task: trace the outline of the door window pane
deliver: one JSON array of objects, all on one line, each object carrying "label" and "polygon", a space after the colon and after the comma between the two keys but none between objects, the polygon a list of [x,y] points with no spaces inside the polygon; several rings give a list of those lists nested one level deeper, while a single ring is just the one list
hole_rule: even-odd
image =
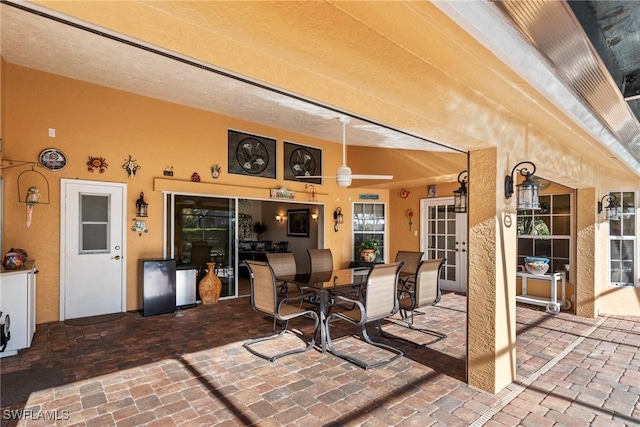
[{"label": "door window pane", "polygon": [[80,230],[79,235],[80,242],[79,247],[79,254],[110,253],[109,247],[110,223],[109,219],[110,195],[98,195],[80,194],[79,207],[80,220],[79,223]]}]

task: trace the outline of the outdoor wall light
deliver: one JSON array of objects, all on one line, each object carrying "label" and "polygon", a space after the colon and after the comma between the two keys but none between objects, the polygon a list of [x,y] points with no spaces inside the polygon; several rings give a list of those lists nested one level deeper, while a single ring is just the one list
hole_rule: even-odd
[{"label": "outdoor wall light", "polygon": [[467,189],[466,185],[468,177],[466,169],[459,174],[457,179],[460,184],[460,188],[454,191],[454,212],[459,213],[467,213]]},{"label": "outdoor wall light", "polygon": [[318,221],[318,213],[314,212],[312,214],[311,212],[311,217],[313,221],[317,223]]},{"label": "outdoor wall light", "polygon": [[148,205],[144,200],[144,195],[141,191],[139,199],[136,202],[136,216],[139,217],[147,217],[148,215]]},{"label": "outdoor wall light", "polygon": [[276,216],[275,214],[275,218],[276,222],[281,223],[283,222],[284,218],[282,215],[277,214]]},{"label": "outdoor wall light", "polygon": [[[505,195],[506,199],[510,199],[514,192],[514,174],[516,170],[526,179],[523,182],[517,185],[517,203],[516,210],[540,210],[539,197],[538,198],[539,184],[531,179],[536,170],[536,166],[531,162],[525,161],[517,164],[512,170],[511,175],[507,175],[505,178]],[[525,167],[523,167],[518,170],[518,167],[524,164],[529,164],[534,168],[531,172]]]},{"label": "outdoor wall light", "polygon": [[[617,203],[617,199],[615,195],[609,193],[602,197],[602,198],[598,203],[598,215],[605,209],[605,216],[606,220],[620,220],[620,209]],[[608,205],[603,208],[603,200],[607,200]]]},{"label": "outdoor wall light", "polygon": [[343,224],[343,218],[342,209],[339,207],[337,207],[333,214],[334,218],[334,231],[337,232],[338,230],[338,224]]}]

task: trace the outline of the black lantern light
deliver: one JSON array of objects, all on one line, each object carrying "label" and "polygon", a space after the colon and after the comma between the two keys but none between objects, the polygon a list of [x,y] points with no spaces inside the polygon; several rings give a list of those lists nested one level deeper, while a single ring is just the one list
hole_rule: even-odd
[{"label": "black lantern light", "polygon": [[338,224],[342,224],[343,222],[343,218],[342,209],[339,207],[337,207],[333,214],[334,220],[334,231],[337,232],[338,230]]},{"label": "black lantern light", "polygon": [[536,170],[535,163],[525,161],[517,164],[512,170],[511,175],[507,175],[505,178],[505,198],[510,199],[513,194],[514,180],[514,174],[520,165],[527,164],[531,165],[533,169],[531,172],[525,167],[519,169],[519,173],[526,179],[523,182],[517,185],[517,210],[540,210],[539,195],[538,197],[539,188],[539,184],[531,179]]},{"label": "black lantern light", "polygon": [[467,213],[467,189],[466,185],[467,181],[467,169],[459,173],[457,180],[460,184],[460,188],[454,191],[454,211],[457,213]]},{"label": "black lantern light", "polygon": [[141,191],[139,199],[136,202],[136,216],[139,217],[147,217],[148,215],[148,205],[144,200],[144,195]]},{"label": "black lantern light", "polygon": [[620,208],[617,202],[616,196],[610,193],[602,197],[602,198],[598,203],[598,215],[603,211],[603,200],[607,199],[606,200],[608,204],[605,208],[604,206],[605,216],[606,220],[620,220]]}]

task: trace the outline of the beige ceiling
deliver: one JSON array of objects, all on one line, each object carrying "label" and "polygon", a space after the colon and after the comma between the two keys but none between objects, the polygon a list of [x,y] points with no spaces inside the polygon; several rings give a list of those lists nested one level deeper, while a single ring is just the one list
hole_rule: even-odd
[{"label": "beige ceiling", "polygon": [[[457,20],[466,30],[455,24],[455,10],[448,10],[444,1],[435,3],[441,11],[428,2],[151,2],[139,2],[134,5],[142,11],[185,26],[180,28],[158,28],[154,40],[133,39],[138,32],[135,13],[121,14],[119,19],[109,22],[110,30],[27,2],[21,4],[64,19],[63,23],[7,5],[1,4],[1,54],[7,62],[267,125],[336,142],[341,140],[341,127],[336,118],[345,114],[353,117],[347,130],[347,144],[440,152],[450,147],[463,151],[490,146],[505,135],[504,127],[512,126],[514,135],[523,131],[503,119],[527,124],[525,132],[562,143],[567,150],[610,168],[623,166],[633,170],[623,157],[625,153],[598,140],[598,127],[588,128],[593,119],[580,111],[576,119],[575,106],[550,101],[530,80],[518,74],[508,60],[492,54],[491,39],[479,37],[465,20]],[[510,25],[503,20],[494,37],[509,36],[500,42],[504,47],[515,40],[518,52],[542,63],[533,50],[509,31]],[[243,48],[267,59],[252,69],[250,75],[236,75],[232,70],[246,59]],[[209,48],[195,34],[229,42],[218,49],[236,49],[239,57],[224,63],[222,53]],[[296,80],[276,74],[280,62],[299,68],[301,77]],[[101,22],[100,7],[119,8],[121,2],[100,2],[92,19]],[[193,36],[194,42],[177,48],[179,37]],[[79,2],[53,3],[49,5],[73,9]],[[316,74],[316,85],[309,85],[310,69]],[[323,90],[324,86],[344,90]],[[129,36],[119,34],[118,27]]]}]

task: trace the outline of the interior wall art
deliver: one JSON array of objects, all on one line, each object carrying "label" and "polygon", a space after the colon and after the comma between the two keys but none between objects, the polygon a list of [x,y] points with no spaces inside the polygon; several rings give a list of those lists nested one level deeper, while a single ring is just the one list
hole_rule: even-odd
[{"label": "interior wall art", "polygon": [[228,132],[228,173],[276,179],[276,140],[271,138],[253,135],[229,129]]},{"label": "interior wall art", "polygon": [[302,176],[311,176],[322,175],[322,150],[318,148],[306,146],[290,142],[284,141],[284,176],[285,180],[290,180],[299,182],[302,181],[308,184],[322,184],[322,178],[313,178],[301,180],[295,177]]}]

